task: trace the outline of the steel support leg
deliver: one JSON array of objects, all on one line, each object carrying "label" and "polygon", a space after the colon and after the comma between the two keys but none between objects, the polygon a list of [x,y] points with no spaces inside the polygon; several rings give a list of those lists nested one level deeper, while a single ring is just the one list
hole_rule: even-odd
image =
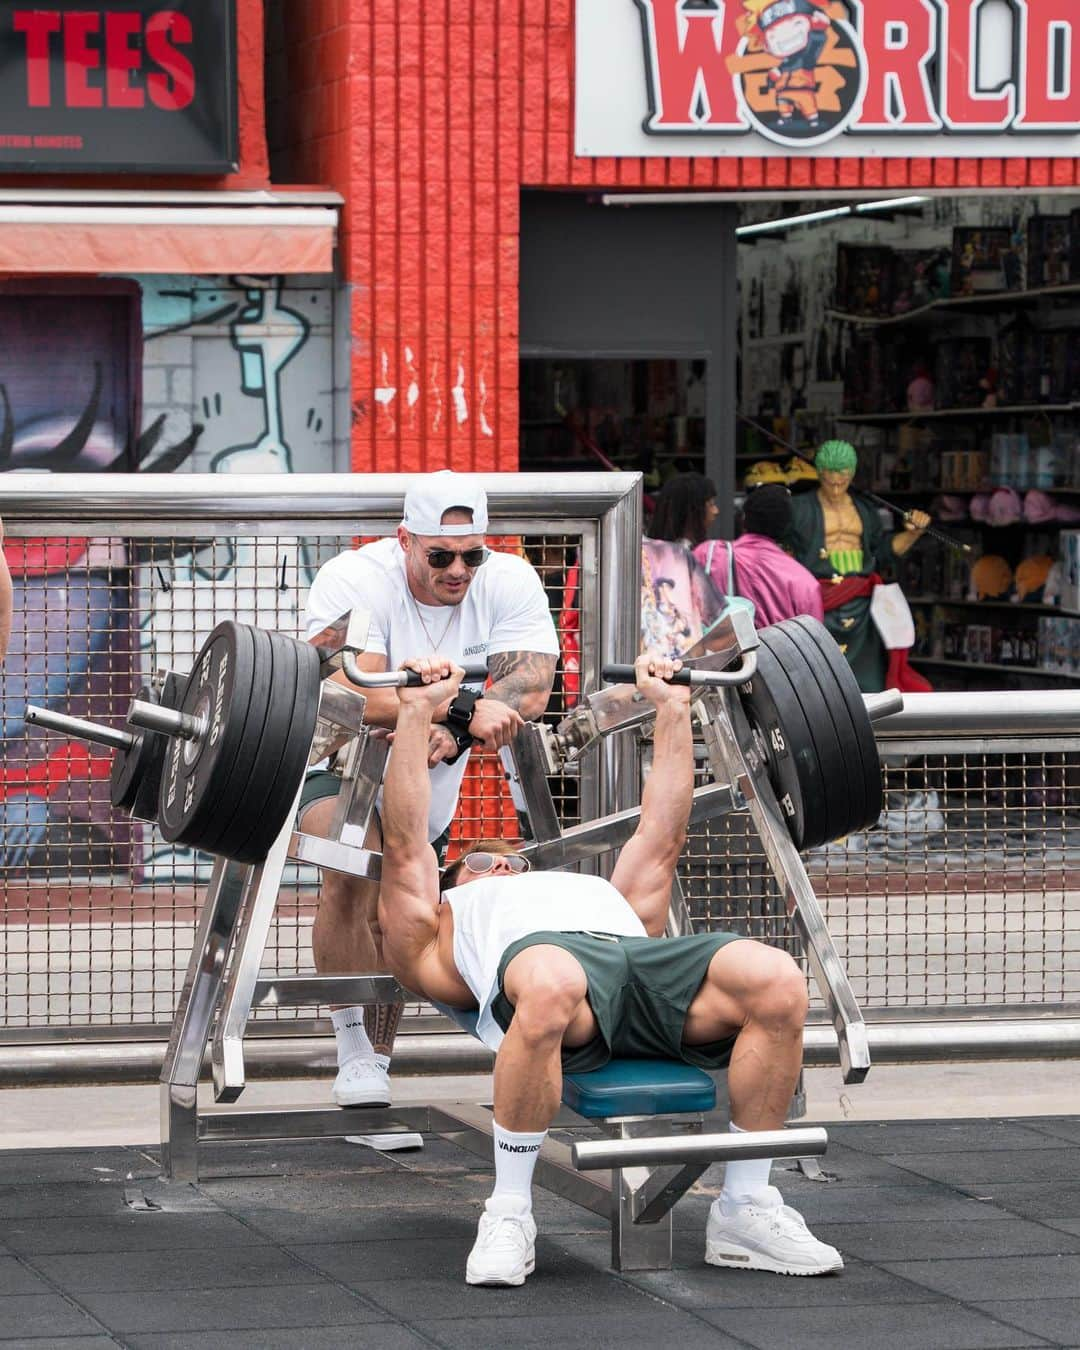
[{"label": "steel support leg", "polygon": [[635,1203],[638,1192],[650,1177],[650,1168],[617,1168],[612,1170],[611,1260],[614,1269],[629,1271],[667,1270],[671,1268],[673,1251],[672,1212],[670,1208],[654,1223],[635,1223]]},{"label": "steel support leg", "polygon": [[277,903],[300,795],[299,788],[296,799],[283,827],[264,860],[252,868],[246,898],[237,928],[232,956],[214,1036],[212,1053],[215,1099],[226,1103],[236,1101],[245,1086],[243,1043],[263,955]]},{"label": "steel support leg", "polygon": [[197,1088],[204,1055],[217,1007],[230,947],[253,867],[217,858],[207,890],[160,1077],[161,1136],[163,1173],[169,1180],[196,1181],[198,1176],[197,1143]]},{"label": "steel support leg", "polygon": [[752,819],[790,915],[797,928],[808,961],[821,994],[825,998],[838,1039],[844,1082],[862,1082],[871,1067],[866,1026],[800,855],[783,820],[764,761],[754,745],[752,733],[734,690],[709,691],[699,702],[699,716],[713,774],[717,779],[737,784],[747,802]]}]

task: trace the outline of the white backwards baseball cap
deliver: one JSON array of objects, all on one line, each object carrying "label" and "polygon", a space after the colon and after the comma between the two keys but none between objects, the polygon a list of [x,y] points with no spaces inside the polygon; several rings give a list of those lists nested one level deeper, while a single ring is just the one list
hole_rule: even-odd
[{"label": "white backwards baseball cap", "polygon": [[[488,521],[486,492],[470,479],[449,470],[443,470],[428,475],[416,482],[407,492],[404,503],[403,525],[410,533],[430,537],[483,534],[487,533]],[[459,508],[472,512],[472,522],[441,524],[443,515],[454,508]]]}]

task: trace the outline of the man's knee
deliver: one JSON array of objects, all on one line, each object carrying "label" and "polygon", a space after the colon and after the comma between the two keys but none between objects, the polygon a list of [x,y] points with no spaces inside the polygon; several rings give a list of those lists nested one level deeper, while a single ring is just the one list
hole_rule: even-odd
[{"label": "man's knee", "polygon": [[752,1021],[765,1026],[783,1028],[803,1026],[808,1008],[808,997],[805,977],[796,962],[783,950],[755,941],[741,941],[721,949],[710,968],[708,980],[722,995],[734,1001],[740,1023]]},{"label": "man's knee", "polygon": [[802,1028],[805,1022],[808,1008],[808,994],[805,976],[790,955],[780,949],[762,945],[748,999],[750,1015],[761,1024],[775,1027]]},{"label": "man's knee", "polygon": [[586,977],[581,967],[573,959],[551,964],[534,960],[524,969],[517,972],[513,982],[514,1020],[521,1034],[534,1040],[561,1039],[585,1000],[587,989]]}]

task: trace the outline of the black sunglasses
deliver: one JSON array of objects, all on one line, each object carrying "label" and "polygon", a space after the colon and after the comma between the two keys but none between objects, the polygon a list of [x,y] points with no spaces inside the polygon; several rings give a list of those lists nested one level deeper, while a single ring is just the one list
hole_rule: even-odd
[{"label": "black sunglasses", "polygon": [[488,548],[481,546],[459,551],[449,549],[435,548],[425,551],[428,564],[437,569],[443,569],[451,566],[455,559],[460,558],[467,568],[476,568],[482,565],[489,555]]}]

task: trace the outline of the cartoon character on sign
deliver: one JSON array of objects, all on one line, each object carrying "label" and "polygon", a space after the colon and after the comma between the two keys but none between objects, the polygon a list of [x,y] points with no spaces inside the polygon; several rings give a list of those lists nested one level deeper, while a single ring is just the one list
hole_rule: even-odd
[{"label": "cartoon character on sign", "polygon": [[865,82],[865,66],[855,31],[847,20],[846,6],[833,0],[743,0],[745,14],[737,23],[742,36],[736,54],[728,63],[749,120],[762,134],[779,143],[817,144],[838,135],[858,114]]}]

